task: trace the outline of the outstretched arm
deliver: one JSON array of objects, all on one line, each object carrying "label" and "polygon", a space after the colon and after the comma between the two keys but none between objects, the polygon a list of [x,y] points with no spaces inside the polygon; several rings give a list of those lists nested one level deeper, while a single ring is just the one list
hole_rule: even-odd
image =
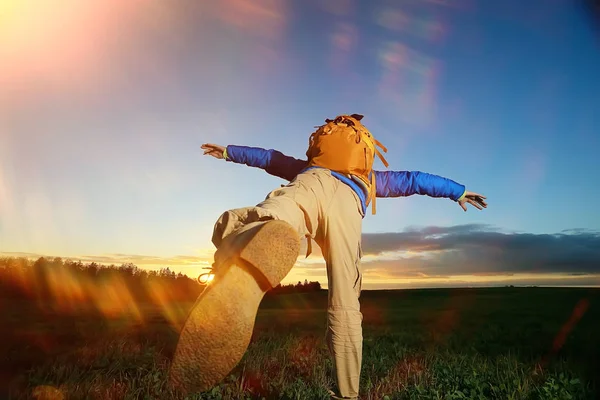
[{"label": "outstretched arm", "polygon": [[[376,176],[376,197],[404,197],[416,194],[449,198],[457,202],[467,212],[466,203],[470,204],[481,210],[487,207],[486,197],[472,192],[466,191],[464,186],[452,180],[435,175],[417,171],[374,171]],[[204,154],[228,161],[263,169],[270,174],[291,181],[307,166],[307,161],[287,156],[276,150],[234,145],[223,146],[214,144],[203,144]]]},{"label": "outstretched arm", "polygon": [[298,159],[285,155],[278,151],[271,149],[267,150],[262,148],[232,145],[224,146],[213,144],[204,144],[200,147],[205,150],[203,154],[212,156],[219,159],[224,159],[231,162],[242,164],[252,167],[264,169],[269,174],[291,181],[306,167],[307,161]]},{"label": "outstretched arm", "polygon": [[466,190],[465,186],[458,183],[450,179],[427,173],[416,171],[375,171],[376,179],[376,183],[377,197],[404,197],[416,194],[439,198],[441,197],[448,198],[457,202],[462,207],[464,211],[467,211],[466,204],[468,203],[479,209],[486,208],[487,204],[485,201],[486,197]]}]

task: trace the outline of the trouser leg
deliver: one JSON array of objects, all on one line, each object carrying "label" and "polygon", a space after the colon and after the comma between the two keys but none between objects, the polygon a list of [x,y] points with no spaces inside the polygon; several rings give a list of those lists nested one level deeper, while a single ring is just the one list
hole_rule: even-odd
[{"label": "trouser leg", "polygon": [[234,209],[224,212],[217,221],[214,227],[212,240],[217,249],[215,256],[215,264],[229,256],[235,249],[234,238],[255,227],[271,220],[281,220],[290,224],[298,233],[300,237],[309,237],[314,238],[320,221],[325,213],[325,208],[331,203],[339,182],[328,171],[316,169],[307,171],[299,175],[290,183],[269,193],[265,200],[255,206]]},{"label": "trouser leg", "polygon": [[287,186],[272,191],[264,201],[253,207],[240,208],[227,211],[221,215],[216,224],[213,234],[213,242],[218,249],[215,258],[216,265],[234,251],[233,239],[256,226],[275,219],[286,221],[293,226],[301,237],[308,236],[315,239],[321,248],[326,262],[329,289],[327,341],[334,361],[339,396],[343,398],[356,398],[358,394],[362,357],[362,315],[360,311],[359,298],[362,281],[362,275],[360,267],[360,246],[362,223],[360,200],[351,188],[341,182],[325,170],[316,169],[301,174]]},{"label": "trouser leg", "polygon": [[322,241],[321,246],[326,261],[327,269],[329,293],[328,306],[327,342],[333,358],[338,389],[336,398],[352,399],[358,397],[362,358],[362,315],[360,311],[359,299],[362,282],[362,274],[360,266],[362,218],[359,199],[353,191],[342,183],[325,220],[321,227]]}]

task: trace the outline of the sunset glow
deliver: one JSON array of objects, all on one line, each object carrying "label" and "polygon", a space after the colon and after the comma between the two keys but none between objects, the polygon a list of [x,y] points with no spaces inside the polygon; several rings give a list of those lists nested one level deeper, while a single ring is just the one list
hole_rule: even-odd
[{"label": "sunset glow", "polygon": [[[276,0],[237,0],[192,2],[95,0],[0,0],[0,245],[0,257],[54,257],[110,265],[133,264],[149,272],[167,268],[195,279],[213,262],[213,225],[224,210],[257,204],[284,181],[260,170],[202,156],[201,143],[234,144],[276,149],[289,156],[303,159],[308,137],[316,124],[340,112],[363,112],[365,123],[388,148],[389,170],[426,172],[450,178],[488,196],[490,207],[482,212],[472,209],[465,213],[453,201],[416,195],[406,198],[377,199],[377,215],[363,219],[363,288],[510,285],[600,285],[600,218],[593,200],[599,195],[594,172],[600,169],[597,147],[600,57],[591,31],[580,12],[567,2],[553,2],[542,7],[456,1],[420,1],[383,4],[345,0],[311,3]],[[74,307],[82,297],[91,296],[99,311],[108,316],[122,311],[141,318],[125,282],[110,278],[99,295],[83,282],[57,270],[47,277],[64,310]],[[326,268],[317,245],[307,259],[302,248],[297,264],[281,284],[318,280],[326,288]],[[152,284],[153,301],[165,305],[171,294]]]}]

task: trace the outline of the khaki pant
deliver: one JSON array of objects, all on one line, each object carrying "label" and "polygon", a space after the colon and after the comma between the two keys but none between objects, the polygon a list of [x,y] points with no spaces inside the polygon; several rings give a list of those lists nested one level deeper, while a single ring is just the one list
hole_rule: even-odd
[{"label": "khaki pant", "polygon": [[215,226],[212,242],[218,249],[214,259],[218,266],[220,254],[219,248],[224,238],[234,232],[238,233],[256,225],[272,219],[284,220],[293,226],[301,237],[310,236],[320,247],[326,262],[329,294],[328,300],[327,339],[328,346],[333,357],[338,387],[338,398],[350,399],[358,397],[362,357],[362,315],[360,311],[359,299],[362,282],[362,272],[360,266],[361,250],[362,210],[359,197],[351,188],[333,176],[327,169],[313,169],[300,174],[289,184],[271,192],[264,201],[253,207],[230,210],[221,215]]}]

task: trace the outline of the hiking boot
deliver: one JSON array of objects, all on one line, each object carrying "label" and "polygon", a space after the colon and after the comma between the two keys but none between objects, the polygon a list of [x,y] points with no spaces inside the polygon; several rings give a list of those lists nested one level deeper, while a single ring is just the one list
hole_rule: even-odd
[{"label": "hiking boot", "polygon": [[181,332],[169,374],[169,383],[172,388],[185,394],[205,391],[222,381],[240,361],[248,346],[253,332],[258,307],[265,293],[279,284],[295,264],[300,250],[300,236],[293,227],[284,221],[274,220],[263,223],[227,240],[237,249],[234,254],[224,261],[215,264],[214,277],[196,301],[189,314]]}]

